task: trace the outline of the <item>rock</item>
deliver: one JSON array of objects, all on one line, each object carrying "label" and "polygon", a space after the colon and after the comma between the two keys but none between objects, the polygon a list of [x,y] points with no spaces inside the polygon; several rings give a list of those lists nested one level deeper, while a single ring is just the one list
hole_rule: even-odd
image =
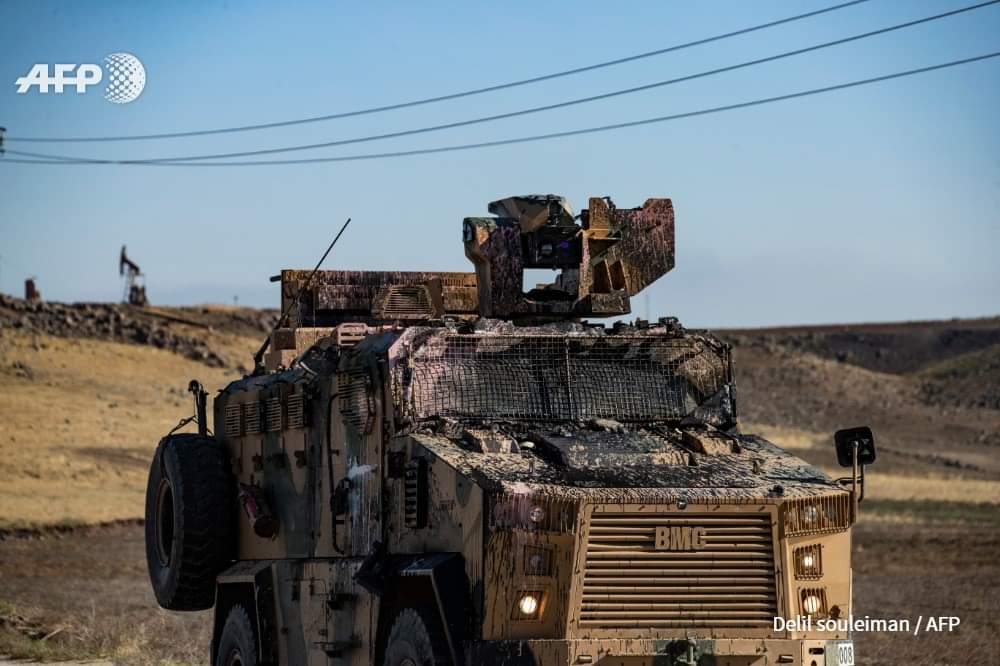
[{"label": "rock", "polygon": [[30,380],[34,380],[35,374],[31,367],[24,363],[16,360],[11,366],[15,376]]},{"label": "rock", "polygon": [[609,432],[625,432],[626,430],[625,426],[621,423],[615,420],[601,418],[597,418],[590,421],[589,424],[593,429]]}]

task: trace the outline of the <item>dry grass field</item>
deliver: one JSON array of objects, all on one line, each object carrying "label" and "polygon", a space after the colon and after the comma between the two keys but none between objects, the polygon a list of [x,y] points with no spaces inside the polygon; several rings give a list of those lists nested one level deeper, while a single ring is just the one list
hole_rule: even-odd
[{"label": "dry grass field", "polygon": [[[210,392],[240,376],[231,369],[213,368],[154,347],[84,339],[61,338],[17,331],[4,331],[0,341],[0,515],[0,528],[88,524],[141,517],[149,458],[160,437],[193,411],[192,396],[185,390],[189,379],[198,377]],[[246,358],[257,340],[231,337],[226,346],[241,347]]]},{"label": "dry grass field", "polygon": [[211,393],[242,374],[237,363],[247,363],[260,340],[241,332],[191,330],[192,334],[206,335],[221,357],[234,359],[233,367],[212,367],[156,347],[86,338],[64,337],[0,328],[0,504],[0,655],[48,660],[103,658],[127,664],[204,663],[208,638],[205,613],[174,614],[157,608],[147,581],[141,525],[149,461],[160,437],[193,412],[193,399],[186,389],[189,379],[198,378]]},{"label": "dry grass field", "polygon": [[[879,464],[869,469],[866,475],[866,498],[872,502],[891,501],[924,501],[962,503],[981,503],[1000,506],[1000,479],[966,478],[933,471],[915,474],[911,472],[894,472]],[[829,434],[784,427],[745,423],[742,427],[745,431],[759,434],[800,456],[814,460],[823,471],[832,476],[844,476],[844,471],[837,467],[833,458],[832,438]]]},{"label": "dry grass field", "polygon": [[[870,423],[878,435],[879,460],[868,476],[868,493],[854,543],[856,614],[876,617],[961,616],[960,631],[945,635],[856,635],[860,664],[978,664],[999,653],[1000,533],[1000,320],[881,325],[793,328],[722,333],[735,342],[743,431],[760,433],[835,474],[831,432],[840,427]],[[209,613],[170,613],[157,608],[146,579],[141,520],[148,461],[160,436],[193,411],[187,381],[197,376],[211,392],[240,375],[259,339],[245,310],[183,310],[183,316],[205,316],[211,331],[172,324],[171,334],[208,337],[215,357],[225,359],[225,367],[216,367],[152,345],[76,336],[62,328],[52,334],[0,325],[0,655],[51,660],[102,658],[123,664],[204,663],[209,635]]]},{"label": "dry grass field", "polygon": [[12,539],[0,543],[0,654],[45,661],[100,658],[120,664],[206,664],[210,634],[210,612],[174,613],[158,608],[147,579],[142,528],[133,523],[93,528],[83,528],[60,534],[51,532],[40,537]]}]

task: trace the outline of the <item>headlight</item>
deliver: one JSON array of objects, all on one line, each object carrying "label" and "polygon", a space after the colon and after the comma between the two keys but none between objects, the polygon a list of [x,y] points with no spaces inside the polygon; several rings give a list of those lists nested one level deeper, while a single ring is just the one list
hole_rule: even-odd
[{"label": "headlight", "polygon": [[846,492],[833,495],[788,500],[784,503],[782,524],[785,537],[809,535],[842,531],[850,527],[851,515],[850,495]]},{"label": "headlight", "polygon": [[490,522],[491,529],[524,529],[536,531],[566,533],[574,533],[576,528],[577,503],[573,501],[534,496],[530,493],[500,493],[494,497],[491,503]]},{"label": "headlight", "polygon": [[800,591],[800,606],[802,613],[812,617],[825,617],[827,614],[827,607],[826,592],[825,588],[805,588]]},{"label": "headlight", "polygon": [[540,546],[525,545],[523,553],[524,565],[524,574],[528,576],[547,576],[551,575],[552,549]]},{"label": "headlight", "polygon": [[539,619],[542,613],[543,597],[542,591],[529,591],[525,592],[521,592],[514,609],[513,615],[513,619],[522,621]]},{"label": "headlight", "polygon": [[820,544],[813,544],[793,549],[793,554],[794,570],[796,579],[802,580],[819,579],[823,574]]},{"label": "headlight", "polygon": [[[519,609],[523,616],[532,616],[538,611],[539,600],[534,596],[530,594],[526,594],[521,599],[519,603]],[[810,597],[812,600],[814,597]]]}]

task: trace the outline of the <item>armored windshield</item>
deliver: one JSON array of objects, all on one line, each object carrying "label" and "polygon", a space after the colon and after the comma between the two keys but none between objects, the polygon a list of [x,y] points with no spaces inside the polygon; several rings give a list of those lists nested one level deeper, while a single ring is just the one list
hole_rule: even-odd
[{"label": "armored windshield", "polygon": [[601,418],[626,422],[666,422],[691,417],[720,426],[730,426],[734,418],[730,383],[731,368],[728,348],[698,336],[670,337],[653,335],[555,334],[471,334],[437,333],[412,342],[394,366],[394,382],[399,403],[410,418],[418,421],[436,416],[481,421],[504,419],[536,422],[579,421]]}]

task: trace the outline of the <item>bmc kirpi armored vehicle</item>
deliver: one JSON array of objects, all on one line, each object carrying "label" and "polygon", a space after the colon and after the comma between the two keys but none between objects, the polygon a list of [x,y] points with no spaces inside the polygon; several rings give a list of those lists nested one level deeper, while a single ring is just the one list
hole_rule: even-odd
[{"label": "bmc kirpi armored vehicle", "polygon": [[[214,435],[208,429],[205,391],[192,381],[199,433],[169,435],[160,442],[152,464],[147,495],[146,544],[151,583],[161,606],[178,610],[214,609],[213,664],[328,664],[357,666],[748,665],[849,665],[854,659],[848,628],[826,630],[774,619],[846,620],[852,612],[850,549],[865,464],[874,460],[874,441],[867,427],[837,433],[838,460],[854,471],[838,481],[759,437],[739,433],[731,349],[707,332],[685,330],[673,318],[604,327],[590,319],[628,315],[630,298],[674,266],[674,215],[670,199],[650,199],[641,208],[622,209],[599,197],[576,217],[560,196],[524,196],[492,202],[489,217],[464,219],[463,244],[476,272],[281,271],[282,316],[252,374],[230,384],[214,398]],[[553,282],[524,289],[525,268],[559,270]]]}]

